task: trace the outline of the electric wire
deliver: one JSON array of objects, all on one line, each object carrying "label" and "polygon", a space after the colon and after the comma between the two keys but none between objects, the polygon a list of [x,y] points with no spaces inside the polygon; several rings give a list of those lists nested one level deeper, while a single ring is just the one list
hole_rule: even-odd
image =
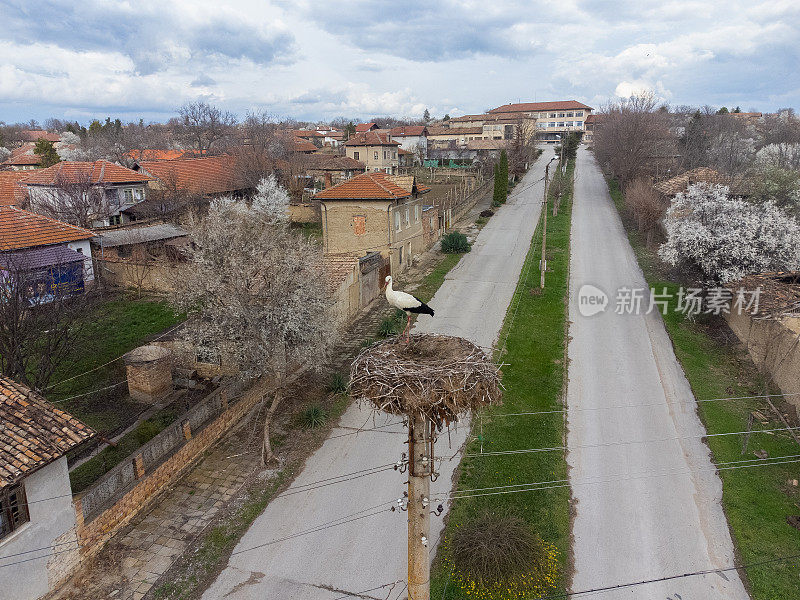
[{"label": "electric wire", "polygon": [[563,450],[568,450],[598,448],[622,446],[694,439],[701,439],[711,437],[722,437],[736,435],[750,435],[758,433],[771,433],[785,431],[792,431],[800,429],[797,427],[790,427],[786,428],[764,429],[746,431],[742,431],[718,433],[708,433],[689,436],[682,436],[641,440],[637,440],[622,442],[609,442],[594,444],[589,444],[566,446],[533,448],[527,449],[507,450],[473,453],[464,454],[465,457],[480,457],[549,452]]}]

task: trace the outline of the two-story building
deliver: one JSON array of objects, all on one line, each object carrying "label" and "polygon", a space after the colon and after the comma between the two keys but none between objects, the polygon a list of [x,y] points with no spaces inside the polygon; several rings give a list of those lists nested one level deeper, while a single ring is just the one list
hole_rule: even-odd
[{"label": "two-story building", "polygon": [[448,125],[455,135],[462,129],[473,131],[480,129],[479,133],[472,133],[473,139],[492,140],[514,140],[520,130],[526,141],[532,139],[535,134],[536,118],[523,113],[488,113],[477,115],[468,115],[451,119]]},{"label": "two-story building", "polygon": [[77,224],[96,226],[105,226],[123,223],[128,220],[122,212],[145,199],[147,183],[152,179],[148,176],[105,160],[91,162],[75,161],[64,161],[36,172],[19,183],[27,187],[29,205],[32,211],[70,221],[79,213],[90,222]]},{"label": "two-story building", "polygon": [[518,115],[526,115],[536,120],[536,138],[547,143],[553,144],[559,142],[561,134],[575,131],[584,132],[586,128],[586,119],[594,109],[589,106],[574,100],[566,101],[517,103],[504,105],[490,110],[489,114]]},{"label": "two-story building", "polygon": [[392,140],[398,141],[402,150],[412,153],[413,163],[420,164],[427,156],[427,141],[428,129],[424,126],[400,126],[392,128],[389,132]]},{"label": "two-story building", "polygon": [[398,150],[400,143],[393,139],[390,133],[379,133],[372,131],[361,133],[356,133],[345,143],[346,155],[350,158],[365,164],[367,173],[374,172],[382,172],[390,175],[397,174],[399,165],[399,159]]},{"label": "two-story building", "polygon": [[399,273],[418,255],[425,250],[422,219],[423,215],[422,195],[431,189],[418,183],[413,176],[391,176],[381,172],[372,172],[359,175],[320,192],[314,197],[320,201],[323,232],[323,249],[326,254],[352,254],[359,257],[376,251],[389,260],[391,273]]}]

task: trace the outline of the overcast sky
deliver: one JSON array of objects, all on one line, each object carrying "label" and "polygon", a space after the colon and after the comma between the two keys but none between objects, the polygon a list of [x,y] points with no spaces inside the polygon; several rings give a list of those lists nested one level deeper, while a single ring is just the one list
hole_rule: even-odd
[{"label": "overcast sky", "polygon": [[451,0],[132,0],[126,3],[104,0],[0,0],[0,119],[9,122],[57,116],[84,121],[108,115],[124,119],[166,120],[185,101],[204,100],[242,115],[249,109],[263,109],[278,117],[315,120],[343,116],[420,116],[426,106],[434,116],[474,113],[508,102],[577,99],[597,108],[610,98],[649,88],[669,104],[724,105],[768,111],[787,106],[800,107],[800,3],[795,0],[689,1],[597,0],[593,1]]}]

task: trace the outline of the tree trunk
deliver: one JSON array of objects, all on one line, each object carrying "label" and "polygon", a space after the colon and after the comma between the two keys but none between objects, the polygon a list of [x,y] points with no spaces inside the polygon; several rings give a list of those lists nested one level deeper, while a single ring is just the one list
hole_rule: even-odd
[{"label": "tree trunk", "polygon": [[[269,409],[266,415],[263,430],[262,459],[262,466],[266,467],[275,459],[271,445],[270,438],[270,426],[274,415],[283,398],[283,389],[279,386],[276,391]],[[266,398],[263,400],[266,402]]]}]

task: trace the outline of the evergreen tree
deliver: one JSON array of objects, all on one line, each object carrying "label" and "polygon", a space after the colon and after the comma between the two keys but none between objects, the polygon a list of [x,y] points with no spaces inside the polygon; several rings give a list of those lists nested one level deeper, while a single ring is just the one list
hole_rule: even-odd
[{"label": "evergreen tree", "polygon": [[61,159],[55,149],[53,142],[40,138],[36,143],[34,149],[34,154],[41,156],[41,163],[44,168],[49,167],[61,161]]}]

